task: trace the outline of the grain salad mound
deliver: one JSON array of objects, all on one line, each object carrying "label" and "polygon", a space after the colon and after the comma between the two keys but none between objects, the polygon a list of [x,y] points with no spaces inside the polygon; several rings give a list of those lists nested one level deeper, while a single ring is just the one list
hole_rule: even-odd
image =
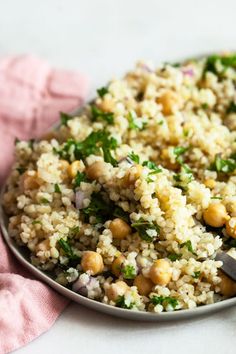
[{"label": "grain salad mound", "polygon": [[108,85],[97,90],[98,97],[76,117],[61,112],[61,126],[37,141],[16,141],[16,161],[8,181],[4,199],[4,206],[9,218],[9,233],[18,243],[30,250],[32,264],[53,276],[56,281],[78,293],[109,305],[135,310],[157,312],[179,310],[216,302],[236,294],[236,284],[218,270],[223,263],[215,260],[216,253],[222,248],[236,259],[236,91],[236,54],[212,55],[199,60],[190,60],[180,64],[163,64],[155,69],[150,64],[141,62],[121,80],[113,80]]}]

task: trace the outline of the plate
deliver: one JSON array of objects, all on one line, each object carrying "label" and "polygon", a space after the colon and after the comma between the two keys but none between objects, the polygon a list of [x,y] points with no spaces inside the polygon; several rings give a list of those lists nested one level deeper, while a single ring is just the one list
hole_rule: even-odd
[{"label": "plate", "polygon": [[21,264],[37,278],[43,281],[62,295],[73,301],[97,311],[110,315],[130,320],[143,321],[156,322],[173,321],[192,318],[213,313],[231,306],[236,305],[236,298],[227,299],[220,302],[208,305],[204,305],[193,309],[182,310],[169,312],[164,312],[160,314],[154,313],[123,309],[114,307],[85,297],[76,293],[71,290],[66,288],[58,283],[42,271],[38,269],[31,264],[25,249],[17,245],[13,238],[11,238],[8,232],[8,218],[3,209],[2,203],[5,186],[2,189],[0,197],[0,224],[4,238],[11,251]]}]

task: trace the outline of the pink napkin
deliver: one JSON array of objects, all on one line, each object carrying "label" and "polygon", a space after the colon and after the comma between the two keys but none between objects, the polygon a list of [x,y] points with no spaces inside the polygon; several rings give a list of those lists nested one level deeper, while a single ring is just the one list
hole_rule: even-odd
[{"label": "pink napkin", "polygon": [[[81,105],[88,92],[88,79],[80,73],[50,68],[47,62],[33,56],[25,55],[14,57],[0,59],[0,183],[6,177],[13,159],[14,138],[27,139],[39,136],[58,119],[58,111],[64,111],[69,112]],[[26,344],[50,328],[68,302],[45,284],[35,279],[17,262],[9,251],[0,234],[0,354],[12,351]]]}]

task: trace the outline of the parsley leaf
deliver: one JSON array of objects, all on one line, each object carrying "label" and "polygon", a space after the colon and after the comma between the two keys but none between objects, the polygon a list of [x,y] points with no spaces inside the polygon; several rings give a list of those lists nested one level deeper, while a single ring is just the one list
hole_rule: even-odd
[{"label": "parsley leaf", "polygon": [[41,203],[45,204],[49,204],[50,203],[48,199],[44,198],[42,198],[41,201]]},{"label": "parsley leaf", "polygon": [[141,131],[142,130],[146,127],[147,123],[148,122],[144,122],[141,118],[137,118],[135,114],[133,113],[135,112],[129,112],[127,117],[129,124],[129,129],[137,130]]},{"label": "parsley leaf", "polygon": [[77,173],[74,180],[74,186],[75,188],[80,186],[81,182],[86,182],[87,180],[86,174],[85,173],[77,172]]},{"label": "parsley leaf", "polygon": [[223,66],[224,70],[224,71],[229,67],[236,67],[236,55],[234,54],[226,56],[213,55],[209,56],[206,61],[204,70],[204,74],[207,72],[211,72],[217,75],[219,74],[218,70],[217,69],[217,63],[219,63]]},{"label": "parsley leaf", "polygon": [[200,277],[201,272],[199,271],[195,271],[193,275],[191,276],[195,279],[196,279]]},{"label": "parsley leaf", "polygon": [[175,298],[167,296],[168,297],[161,296],[163,295],[158,296],[154,295],[150,300],[153,305],[155,305],[155,306],[160,304],[161,305],[167,306],[168,304],[172,306],[175,309],[178,304],[178,300]]},{"label": "parsley leaf", "polygon": [[100,97],[103,98],[103,96],[109,92],[107,88],[106,87],[102,87],[98,89],[97,88],[97,92]]},{"label": "parsley leaf", "polygon": [[169,260],[170,259],[172,262],[180,259],[181,259],[182,255],[183,254],[170,253],[172,254],[170,254],[167,256]]},{"label": "parsley leaf", "polygon": [[103,120],[107,122],[109,124],[113,124],[114,122],[114,113],[110,112],[104,112],[94,105],[91,106],[92,121]]},{"label": "parsley leaf", "polygon": [[226,111],[226,113],[229,113],[227,114],[232,113],[236,113],[236,103],[232,101],[229,105]]},{"label": "parsley leaf", "polygon": [[232,158],[228,159],[222,159],[218,153],[215,157],[215,161],[211,164],[210,169],[216,171],[216,172],[231,173],[236,169],[236,163]]},{"label": "parsley leaf", "polygon": [[115,207],[113,214],[113,216],[118,217],[116,218],[121,218],[123,220],[128,223],[130,222],[129,215],[129,213],[124,211],[123,209],[119,207]]},{"label": "parsley leaf", "polygon": [[116,301],[116,306],[122,308],[127,309],[131,309],[133,308],[135,304],[132,302],[129,304],[126,303],[125,297],[123,294],[122,296],[118,296],[117,300]]},{"label": "parsley leaf", "polygon": [[[141,238],[142,239],[148,242],[152,242],[154,240],[158,237],[160,232],[160,228],[157,224],[153,223],[147,221],[142,218],[139,219],[139,220],[134,223],[131,224],[131,228],[132,226],[138,233]],[[152,234],[153,232],[154,231],[155,236],[150,235],[150,233]]]},{"label": "parsley leaf", "polygon": [[27,169],[23,167],[20,167],[16,168],[16,169],[21,176],[26,170]]},{"label": "parsley leaf", "polygon": [[197,254],[194,252],[191,241],[189,240],[185,242],[180,245],[181,248],[186,247],[188,251],[192,253],[192,254],[196,256]]},{"label": "parsley leaf", "polygon": [[69,120],[70,120],[74,117],[66,113],[62,112],[60,112],[60,117],[61,125],[62,125],[66,126]]},{"label": "parsley leaf", "polygon": [[70,241],[65,241],[65,240],[61,238],[58,242],[59,245],[63,250],[65,254],[71,262],[72,261],[79,262],[80,258],[79,256],[75,255],[71,246],[69,242]]},{"label": "parsley leaf", "polygon": [[162,172],[162,168],[161,170],[154,162],[150,161],[144,161],[142,165],[147,167],[152,170],[154,170],[149,174],[154,174]]},{"label": "parsley leaf", "polygon": [[87,221],[89,221],[89,217],[92,216],[96,217],[97,224],[98,223],[103,223],[110,218],[110,217],[112,213],[112,206],[104,201],[103,197],[102,197],[101,193],[93,193],[91,196],[90,204],[86,208],[82,209],[83,214],[84,214]]},{"label": "parsley leaf", "polygon": [[39,220],[33,220],[32,223],[32,225],[41,224],[43,223]]},{"label": "parsley leaf", "polygon": [[140,160],[140,157],[132,151],[132,152],[128,154],[128,157],[133,161],[138,164],[139,164]]},{"label": "parsley leaf", "polygon": [[61,193],[61,190],[59,185],[57,184],[55,184],[54,187],[54,192],[57,193]]},{"label": "parsley leaf", "polygon": [[183,163],[183,159],[182,156],[185,152],[189,150],[189,147],[185,147],[180,146],[176,147],[175,147],[173,151],[173,152],[175,156],[176,161],[181,164]]},{"label": "parsley leaf", "polygon": [[121,269],[121,273],[122,272],[124,278],[127,279],[134,279],[136,275],[136,271],[134,267],[135,266],[129,265],[126,266]]},{"label": "parsley leaf", "polygon": [[58,154],[62,158],[66,160],[71,160],[71,155],[75,157],[76,160],[83,159],[92,154],[97,154],[102,149],[104,157],[105,162],[108,162],[115,166],[117,165],[117,161],[113,157],[111,154],[111,150],[114,150],[117,146],[117,141],[113,137],[109,137],[109,135],[106,131],[98,130],[100,131],[93,132],[89,135],[88,135],[86,139],[82,141],[76,141],[73,139],[68,139],[61,149],[57,150],[54,149],[54,152]]}]

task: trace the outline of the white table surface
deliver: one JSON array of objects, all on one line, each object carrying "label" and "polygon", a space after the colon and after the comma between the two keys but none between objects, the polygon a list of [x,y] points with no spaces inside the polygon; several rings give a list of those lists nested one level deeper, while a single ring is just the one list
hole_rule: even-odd
[{"label": "white table surface", "polygon": [[[236,48],[236,2],[228,0],[221,1],[215,0],[161,0],[47,0],[36,1],[28,0],[2,0],[0,8],[0,54],[25,53],[35,53],[47,59],[53,64],[63,67],[81,70],[90,76],[92,84],[92,95],[95,88],[107,82],[111,77],[120,75],[130,68],[137,59],[152,59],[156,61],[169,61],[206,52]],[[232,354],[236,352],[236,309],[230,309],[212,316],[190,321],[161,324],[139,323],[129,322],[99,314],[75,304],[71,304],[64,312],[49,331],[25,347],[16,352],[20,354],[51,354],[72,353],[87,354],[126,353],[130,354],[151,353]]]}]

